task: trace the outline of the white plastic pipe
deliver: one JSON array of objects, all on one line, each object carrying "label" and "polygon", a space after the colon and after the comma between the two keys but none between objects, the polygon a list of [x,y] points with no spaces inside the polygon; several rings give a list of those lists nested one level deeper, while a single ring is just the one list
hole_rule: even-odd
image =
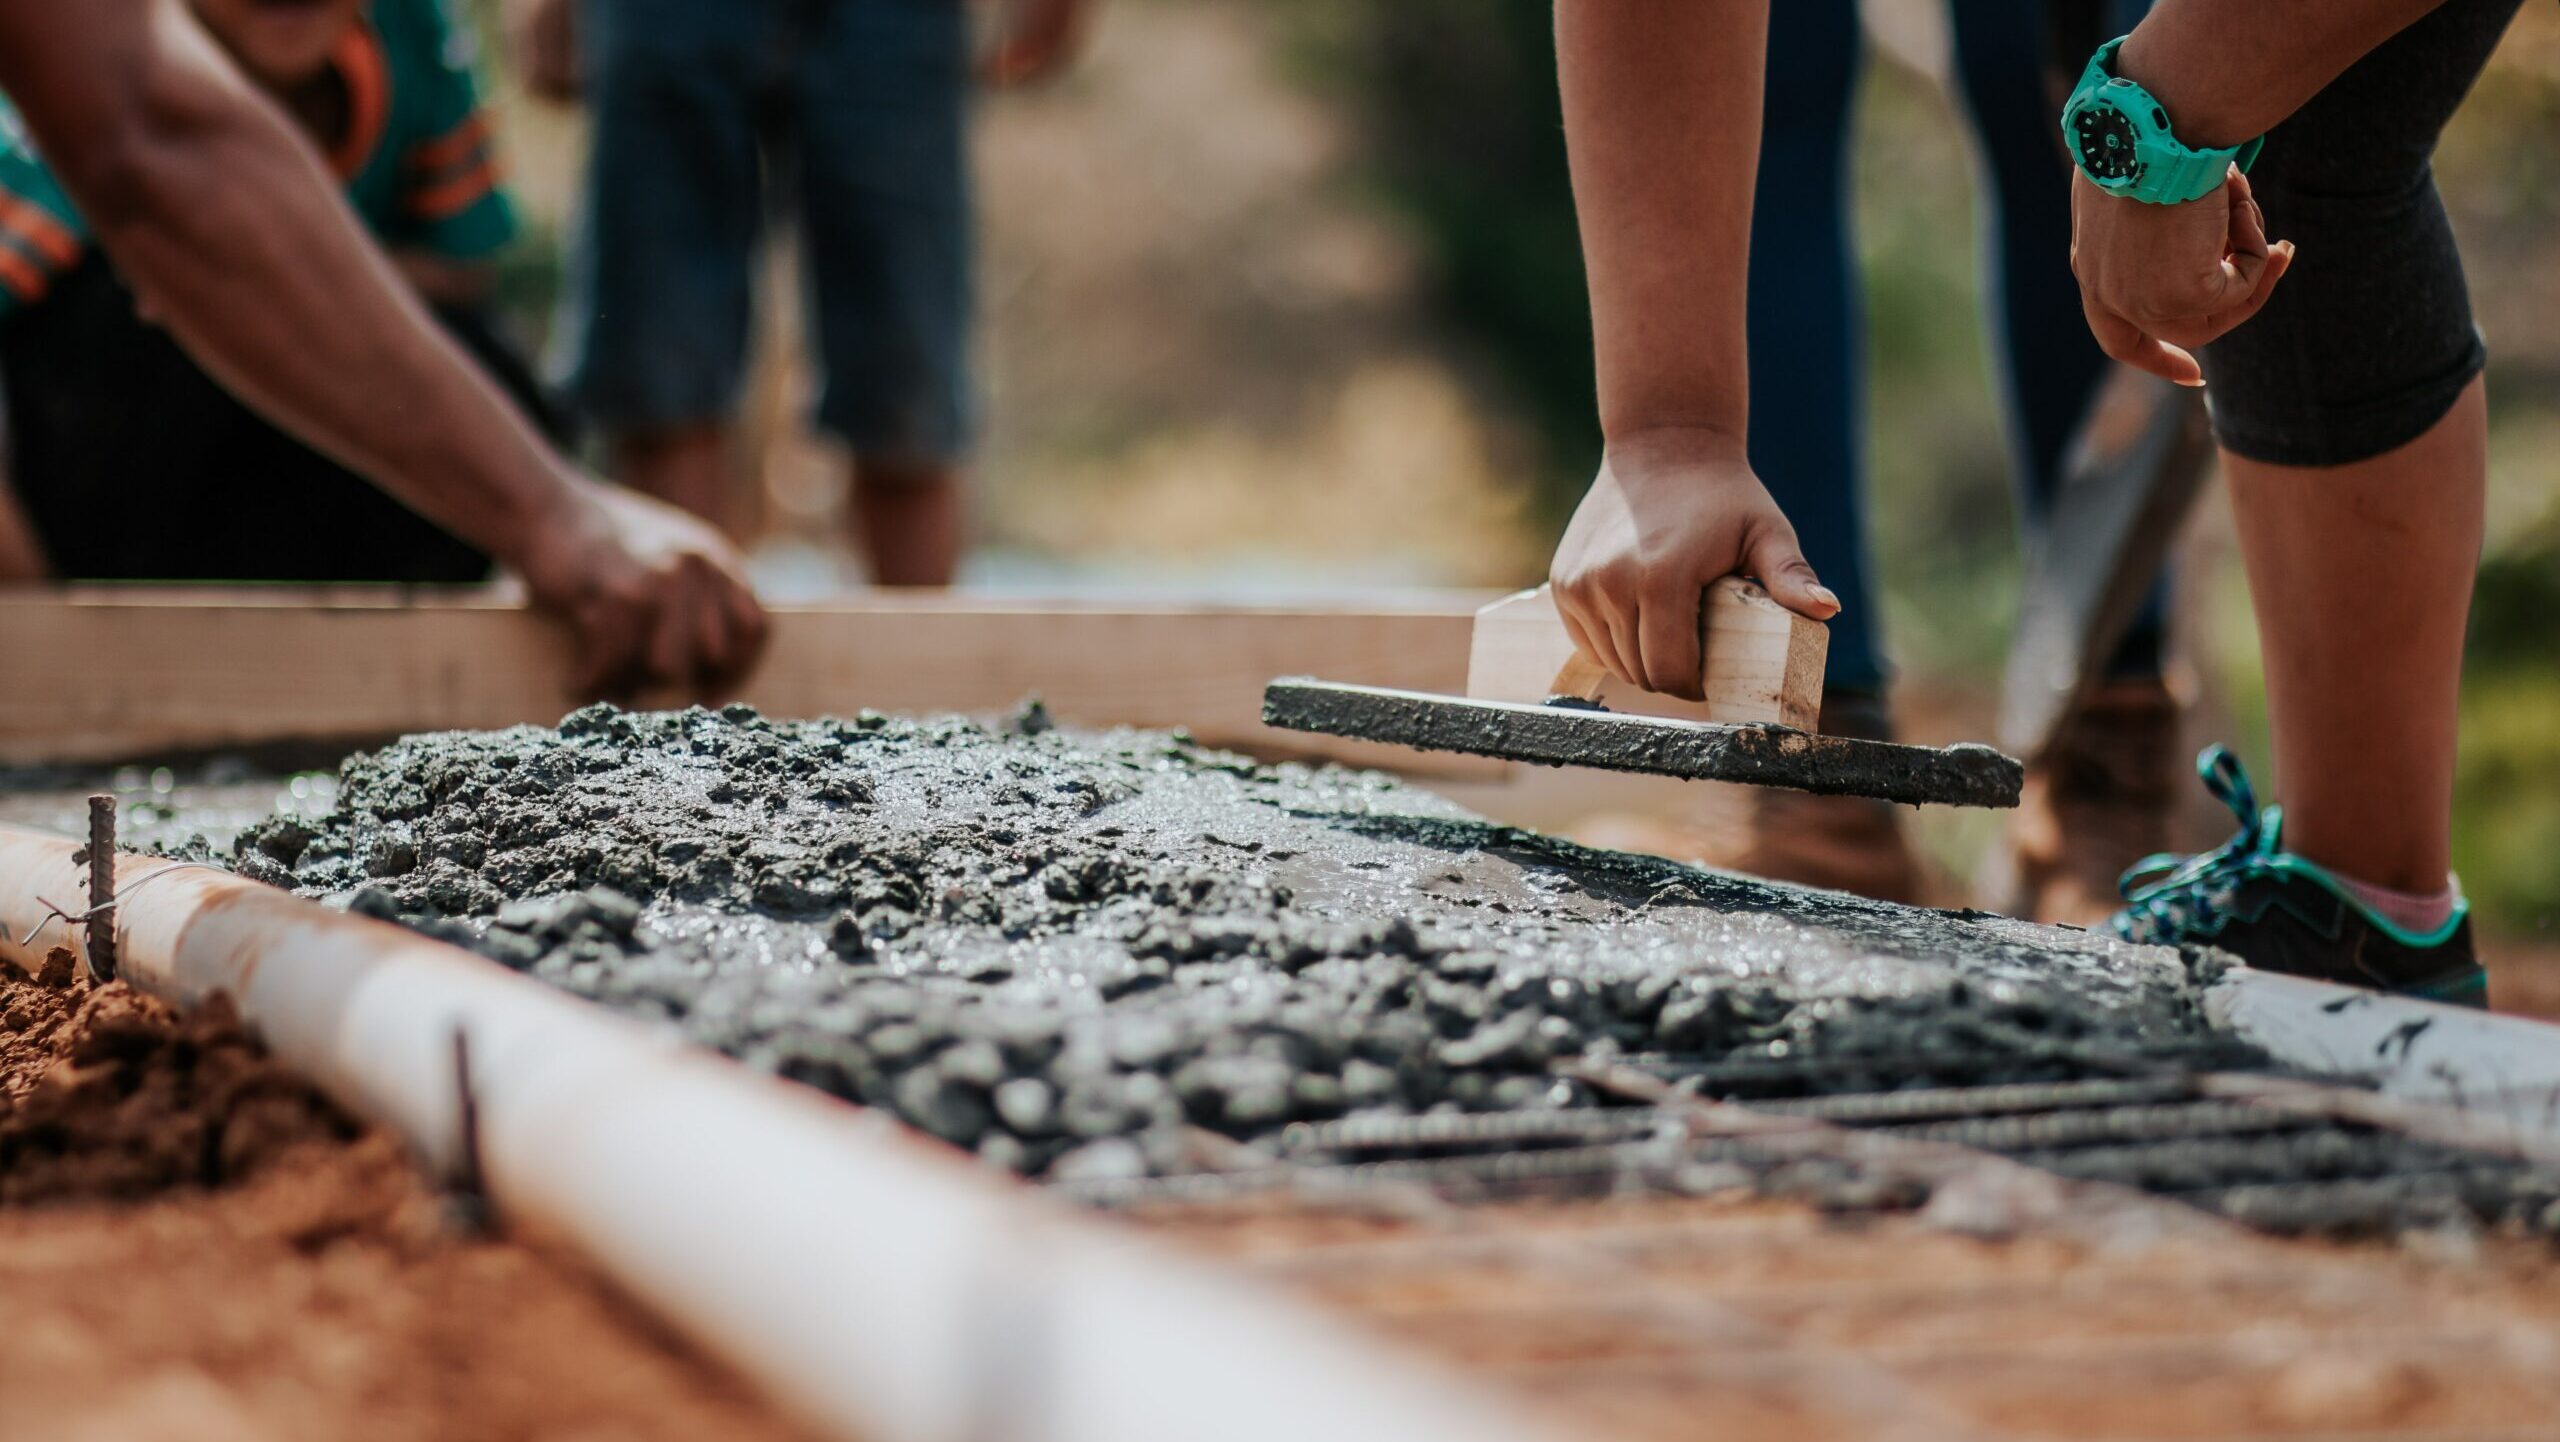
[{"label": "white plastic pipe", "polygon": [[[220,872],[121,856],[115,929],[124,977],[181,1005],[227,991],[265,1044],[348,1107],[404,1133],[432,1166],[451,1167],[460,1152],[453,1034],[467,1032],[485,1181],[501,1213],[539,1217],[565,1230],[622,1286],[794,1410],[841,1436],[881,1442],[1529,1442],[1540,1431],[1310,1308],[1174,1256],[990,1174],[883,1119],[690,1047],[460,950]],[[77,928],[47,914],[86,905],[71,839],[0,825],[0,954],[29,967],[54,945],[81,949]]]},{"label": "white plastic pipe", "polygon": [[2560,1161],[2560,1026],[2527,1018],[2401,997],[2237,966],[2209,989],[2204,999],[2207,1017],[2285,1063],[2319,1074],[2364,1078],[2386,1097],[2450,1110],[2478,1126],[2502,1130],[2510,1149],[2546,1162]]}]

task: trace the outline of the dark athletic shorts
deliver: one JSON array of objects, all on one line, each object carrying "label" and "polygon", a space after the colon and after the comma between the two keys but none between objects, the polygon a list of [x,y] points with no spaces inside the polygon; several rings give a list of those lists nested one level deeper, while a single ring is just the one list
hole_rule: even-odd
[{"label": "dark athletic shorts", "polygon": [[2271,464],[2332,467],[2367,459],[2412,442],[2439,420],[2485,364],[2485,350],[2472,316],[2461,260],[2429,164],[2438,139],[2494,50],[2522,0],[2449,0],[2355,64],[2271,134],[2249,177],[2266,215],[2270,239],[2295,241],[2297,261],[2261,314],[2200,352],[2210,409],[2221,443],[2237,454]]}]

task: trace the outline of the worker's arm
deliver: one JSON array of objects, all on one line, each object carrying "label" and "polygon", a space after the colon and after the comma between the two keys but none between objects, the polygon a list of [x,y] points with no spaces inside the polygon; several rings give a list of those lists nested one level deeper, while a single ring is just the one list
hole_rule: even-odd
[{"label": "worker's arm", "polygon": [[2119,51],[2115,73],[2140,84],[2167,108],[2179,139],[2198,150],[2235,146],[2271,131],[2363,56],[2441,5],[2444,0],[2256,0],[2237,6],[2225,0],[2158,0]]},{"label": "worker's arm", "polygon": [[267,416],[521,573],[537,600],[565,613],[580,631],[585,686],[610,692],[650,679],[721,686],[743,672],[760,646],[765,622],[727,545],[688,517],[590,480],[550,451],[491,383],[439,331],[366,236],[309,148],[218,51],[177,0],[0,0],[0,84],[17,104],[46,157],[142,303],[209,371]]},{"label": "worker's arm", "polygon": [[[2270,240],[2247,180],[2236,172],[2220,191],[2184,205],[2162,206],[2111,196],[2075,174],[2073,261],[2092,331],[2109,355],[2183,384],[2200,385],[2203,373],[2190,352],[2248,321],[2266,302],[2293,259],[2290,243]],[[2118,51],[2115,72],[2143,86],[2163,106],[2180,141],[2199,150],[2240,145],[2275,128],[2359,59],[2434,9],[2443,0],[2259,0],[2239,7],[2215,0],[2160,0]]]},{"label": "worker's arm", "polygon": [[1701,698],[1700,607],[1705,584],[1737,570],[1757,577],[1783,605],[1820,620],[1839,609],[1802,557],[1794,532],[1745,459],[1749,388],[1744,296],[1770,0],[1557,0],[1557,41],[1566,133],[1593,315],[1605,459],[1551,566],[1560,610],[1577,643],[1611,671],[1652,691]]}]

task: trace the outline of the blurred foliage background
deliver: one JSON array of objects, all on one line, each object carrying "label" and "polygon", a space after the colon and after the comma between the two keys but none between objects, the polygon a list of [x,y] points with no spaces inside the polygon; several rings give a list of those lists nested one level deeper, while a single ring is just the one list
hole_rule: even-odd
[{"label": "blurred foliage background", "polygon": [[[1530,582],[1597,458],[1587,326],[1553,80],[1549,0],[1110,0],[1088,62],[1060,85],[988,99],[977,132],[990,423],[981,470],[984,548],[969,575],[980,586],[1076,584],[1258,595]],[[1924,738],[1982,735],[2016,603],[2017,550],[1981,324],[1970,154],[1943,87],[1945,0],[1866,0],[1871,44],[1855,141],[1858,227],[1866,267],[1873,511],[1902,711]],[[2528,6],[2439,156],[2492,355],[2492,522],[2469,658],[2458,865],[2485,921],[2508,938],[2560,943],[2560,6]],[[847,565],[831,543],[841,489],[835,457],[796,423],[808,372],[783,305],[751,401],[767,578],[779,587],[833,583]],[[2178,635],[2198,700],[2192,739],[2231,739],[2260,768],[2266,761],[2255,636],[2219,497],[2203,507],[2182,549]],[[510,104],[522,187],[540,232],[509,275],[527,322],[544,320],[581,140],[573,112]],[[1959,880],[1989,836],[1985,825],[1932,819],[1932,850]]]}]

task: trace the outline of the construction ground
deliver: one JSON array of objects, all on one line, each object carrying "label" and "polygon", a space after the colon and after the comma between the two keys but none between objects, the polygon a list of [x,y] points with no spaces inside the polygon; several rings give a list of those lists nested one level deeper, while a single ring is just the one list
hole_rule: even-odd
[{"label": "construction ground", "polygon": [[[1471,601],[1344,614],[885,601],[790,611],[756,710],[574,713],[554,727],[487,730],[553,708],[543,631],[502,608],[128,595],[8,604],[13,641],[75,648],[114,634],[166,652],[151,684],[84,678],[0,714],[16,766],[0,858],[0,1287],[30,1344],[0,1353],[0,1436],[1286,1436],[1431,1432],[1594,1438],[2514,1439],[2560,1437],[2558,1037],[2537,1023],[2371,999],[1972,913],[1899,909],[1579,847],[1483,815],[1554,806],[1576,776],[1346,749],[1418,774],[1343,769],[1255,726],[1251,683],[1318,652],[1358,679],[1453,689]],[[117,983],[90,979],[72,841],[93,791],[121,798]],[[821,721],[819,653],[907,688],[884,709]],[[1198,654],[1189,694],[1136,695],[1113,670]],[[311,771],[313,737],[389,733],[450,725]],[[375,661],[311,682],[305,661],[320,634]],[[185,661],[196,625],[231,638],[217,659]],[[1216,742],[1306,757],[1259,766]],[[263,699],[305,676],[290,717]]]},{"label": "construction ground", "polygon": [[[1116,0],[1082,76],[988,108],[975,140],[984,193],[990,410],[972,591],[911,597],[845,588],[842,458],[792,420],[811,386],[786,319],[764,335],[748,423],[759,585],[779,601],[774,650],[737,711],[582,710],[557,635],[510,605],[382,591],[80,591],[0,599],[0,1442],[834,1438],[841,1442],[1638,1442],[2560,1442],[2560,942],[2546,904],[2559,705],[2535,608],[2465,693],[2462,868],[2483,899],[2494,1016],[2366,997],[1972,912],[1959,877],[1996,829],[1984,811],[1908,812],[1943,910],[1880,906],[1558,841],[1595,813],[1670,811],[1708,828],[1740,820],[1745,792],[1282,735],[1260,724],[1264,684],[1288,674],[1461,694],[1475,608],[1544,566],[1542,490],[1589,475],[1539,420],[1541,396],[1440,293],[1453,259],[1372,155],[1380,118],[1314,80],[1358,5]],[[1947,62],[1938,6],[1879,0],[1854,178],[1874,295],[1873,491],[1904,734],[1935,746],[1997,734],[1990,692],[2020,585],[1975,294],[1962,140],[1928,71]],[[2560,18],[2532,7],[2439,159],[2499,361],[2488,559],[2512,579],[2551,555],[2552,336],[2549,177]],[[2190,744],[2249,733],[2262,709],[2227,520],[2208,498],[2179,552]],[[506,126],[536,227],[556,241],[581,149],[573,119],[516,104]],[[1512,225],[1568,218],[1484,146]],[[90,855],[91,796],[116,799],[116,843]],[[116,909],[88,917],[99,855]]]}]

